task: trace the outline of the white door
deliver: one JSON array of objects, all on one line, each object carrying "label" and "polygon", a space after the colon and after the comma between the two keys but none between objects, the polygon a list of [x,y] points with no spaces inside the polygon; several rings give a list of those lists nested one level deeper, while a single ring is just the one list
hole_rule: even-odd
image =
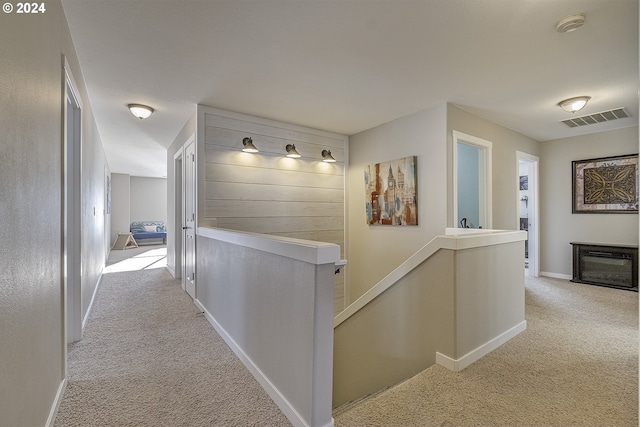
[{"label": "white door", "polygon": [[184,288],[192,298],[196,299],[196,196],[196,177],[195,144],[193,140],[186,145],[183,158],[183,168],[184,172],[183,189],[184,202],[183,247],[184,258],[182,263],[183,269],[182,280]]}]

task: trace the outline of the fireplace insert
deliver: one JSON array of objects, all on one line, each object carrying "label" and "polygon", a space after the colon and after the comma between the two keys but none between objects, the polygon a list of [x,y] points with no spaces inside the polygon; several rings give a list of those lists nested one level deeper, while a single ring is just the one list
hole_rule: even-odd
[{"label": "fireplace insert", "polygon": [[572,282],[591,284],[629,290],[638,291],[638,247],[630,245],[614,245],[576,242],[572,242],[573,250],[573,277]]}]

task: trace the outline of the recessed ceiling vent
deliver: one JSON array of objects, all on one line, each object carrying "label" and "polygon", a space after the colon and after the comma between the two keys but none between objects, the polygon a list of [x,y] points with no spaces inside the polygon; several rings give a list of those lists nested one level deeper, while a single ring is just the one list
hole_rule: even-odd
[{"label": "recessed ceiling vent", "polygon": [[629,117],[629,115],[624,108],[619,108],[617,109],[611,110],[584,116],[578,117],[572,119],[562,120],[562,124],[563,123],[569,127],[572,128],[605,122],[618,119]]}]

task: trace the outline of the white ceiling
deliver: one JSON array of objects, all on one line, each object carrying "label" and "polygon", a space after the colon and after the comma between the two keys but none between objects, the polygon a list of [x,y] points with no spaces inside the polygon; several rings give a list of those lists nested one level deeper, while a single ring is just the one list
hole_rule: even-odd
[{"label": "white ceiling", "polygon": [[[166,150],[199,104],[350,135],[406,115],[447,102],[540,141],[544,141],[638,124],[638,0],[238,0],[228,1],[112,0],[106,1],[62,0],[98,127],[112,172],[141,176],[166,176]],[[581,95],[593,97],[579,116],[625,106],[631,118],[571,129],[558,122],[571,116],[556,105],[560,100]],[[554,29],[558,21],[575,12],[586,13],[586,24],[575,32],[560,34]],[[126,110],[127,103],[144,103],[156,109],[155,115],[141,122]]]}]

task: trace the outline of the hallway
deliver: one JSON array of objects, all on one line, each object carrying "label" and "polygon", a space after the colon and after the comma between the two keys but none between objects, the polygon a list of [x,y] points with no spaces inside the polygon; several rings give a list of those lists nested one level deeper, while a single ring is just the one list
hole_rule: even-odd
[{"label": "hallway", "polygon": [[55,423],[56,427],[85,426],[290,426],[289,422],[180,287],[180,280],[173,279],[166,269],[166,246],[160,245],[112,251],[82,340],[68,347],[68,383]]}]

